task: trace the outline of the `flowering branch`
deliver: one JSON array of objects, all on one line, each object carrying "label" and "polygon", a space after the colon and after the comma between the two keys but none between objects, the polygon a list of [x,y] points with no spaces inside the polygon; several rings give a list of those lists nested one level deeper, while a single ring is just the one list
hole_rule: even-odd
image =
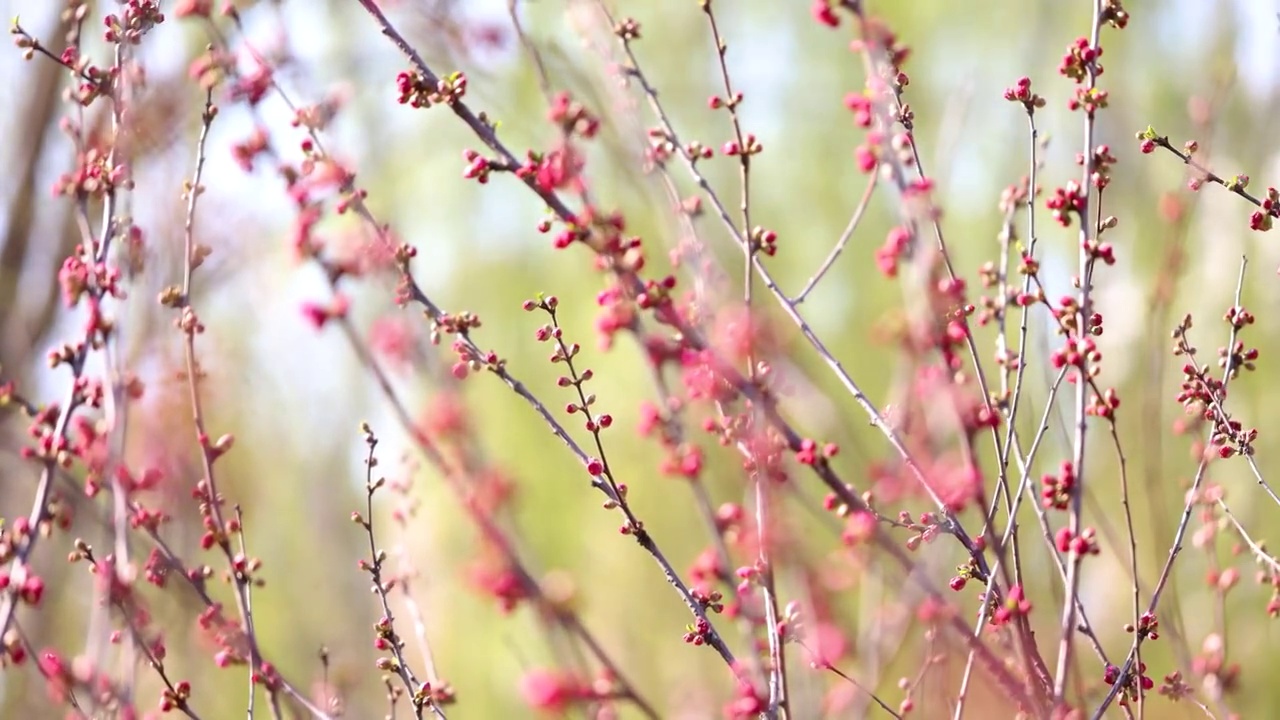
[{"label": "flowering branch", "polygon": [[373,590],[381,602],[382,616],[375,625],[376,638],[375,647],[380,651],[391,653],[391,657],[383,657],[378,660],[379,669],[390,672],[399,677],[410,695],[415,717],[421,720],[427,711],[441,720],[447,717],[436,702],[431,684],[419,680],[404,657],[405,642],[396,631],[394,616],[390,606],[389,593],[394,583],[383,579],[384,564],[387,558],[386,551],[378,547],[374,533],[373,516],[373,496],[385,483],[385,479],[380,477],[375,481],[372,474],[378,462],[375,453],[378,440],[367,423],[362,428],[368,450],[366,461],[366,514],[352,513],[352,520],[364,529],[369,542],[370,559],[360,561],[360,568],[371,576]]}]

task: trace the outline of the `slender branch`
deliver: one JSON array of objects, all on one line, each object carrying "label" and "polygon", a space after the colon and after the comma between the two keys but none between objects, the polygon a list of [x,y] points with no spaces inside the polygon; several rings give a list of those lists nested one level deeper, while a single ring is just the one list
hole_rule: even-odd
[{"label": "slender branch", "polygon": [[870,172],[867,186],[847,225],[823,262],[802,288],[790,301],[797,306],[803,303],[821,280],[829,271],[843,251],[859,225],[868,207],[878,184],[879,173],[874,169]]},{"label": "slender branch", "polygon": [[[1209,454],[1204,454],[1200,461],[1191,487],[1186,496],[1186,501],[1169,552],[1146,609],[1146,613],[1154,617],[1160,600],[1169,580],[1175,560],[1181,552],[1183,540],[1209,463]],[[1119,670],[1116,681],[1102,702],[1092,715],[1093,720],[1100,720],[1107,709],[1133,678],[1133,671],[1137,664],[1141,646],[1148,636],[1140,630],[1135,632],[1132,646],[1124,664]],[[1248,264],[1247,258],[1242,256],[1235,296],[1235,306],[1240,307],[1246,268]],[[1222,388],[1223,394],[1233,376],[1231,363],[1227,363],[1223,373]],[[1238,331],[1236,324],[1232,324],[1228,347],[1234,347]],[[1186,332],[1187,326],[1185,321],[1175,333],[1180,336]],[[1138,685],[1141,689],[1140,679]]]},{"label": "slender branch", "polygon": [[[898,720],[902,720],[903,716],[894,710],[871,689],[866,687],[855,679],[841,670],[837,667],[828,663],[822,663],[820,667],[834,674],[848,682],[861,692],[872,699],[885,713]],[[816,657],[815,653],[802,643],[799,644]]]},{"label": "slender branch", "polygon": [[253,624],[250,590],[251,578],[238,567],[235,552],[230,543],[230,535],[244,530],[238,522],[233,525],[226,521],[222,508],[223,499],[218,489],[214,463],[231,446],[230,435],[213,442],[207,430],[199,385],[203,374],[196,357],[195,338],[205,329],[191,304],[194,271],[201,265],[207,251],[195,241],[195,217],[199,199],[205,190],[202,183],[206,159],[206,150],[209,133],[218,111],[213,101],[213,88],[206,90],[205,102],[192,179],[186,185],[185,192],[187,205],[184,222],[184,257],[182,287],[175,298],[171,293],[167,298],[172,306],[180,310],[179,326],[184,336],[184,356],[190,407],[204,476],[203,497],[211,520],[216,544],[232,572],[234,593],[250,656],[250,684],[249,719],[253,717],[253,686],[259,678],[266,689],[273,718],[281,718],[281,710],[274,679],[265,671]]},{"label": "slender branch", "polygon": [[364,529],[368,540],[370,556],[368,560],[361,560],[360,565],[371,577],[373,590],[379,599],[383,615],[375,626],[377,635],[376,648],[392,652],[392,658],[381,658],[378,662],[380,669],[387,670],[398,676],[411,696],[415,718],[422,720],[425,710],[441,720],[447,718],[441,708],[434,702],[431,685],[420,681],[405,658],[403,650],[405,643],[396,631],[394,616],[390,606],[389,593],[390,582],[383,578],[384,564],[387,558],[386,552],[378,547],[374,532],[374,521],[373,496],[385,484],[383,479],[374,480],[373,473],[377,463],[375,451],[379,441],[366,423],[362,428],[368,450],[365,461],[366,471],[365,485],[366,495],[366,512],[364,516],[354,515],[352,519]]},{"label": "slender branch", "polygon": [[[1090,197],[1094,167],[1095,114],[1092,109],[1084,108],[1082,180],[1080,186],[1081,200],[1078,214],[1079,228],[1079,252],[1077,332],[1082,340],[1085,336],[1093,306],[1092,291],[1092,276],[1095,256],[1089,251],[1090,229],[1096,241],[1100,227],[1090,227]],[[1087,487],[1086,449],[1089,391],[1090,364],[1088,358],[1083,358],[1078,369],[1075,403],[1075,431],[1072,456],[1076,482],[1071,499],[1069,527],[1073,537],[1078,537],[1082,531],[1083,498]],[[1079,592],[1081,553],[1072,553],[1068,567],[1067,594],[1060,630],[1060,644],[1053,688],[1055,704],[1064,700],[1074,643],[1077,606],[1075,601]],[[1090,0],[1092,14],[1089,43],[1091,48],[1099,48],[1102,23],[1102,0]],[[1086,92],[1092,92],[1097,88],[1098,66],[1096,58],[1084,64],[1087,75]]]}]

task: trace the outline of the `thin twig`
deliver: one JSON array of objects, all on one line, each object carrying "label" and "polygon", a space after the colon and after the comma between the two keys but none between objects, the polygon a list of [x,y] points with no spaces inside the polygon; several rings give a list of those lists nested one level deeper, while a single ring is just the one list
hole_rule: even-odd
[{"label": "thin twig", "polygon": [[[1147,606],[1146,612],[1154,617],[1160,599],[1169,580],[1174,563],[1181,551],[1183,541],[1209,462],[1209,457],[1206,453],[1201,459],[1191,487],[1186,496],[1186,501],[1166,560]],[[1113,701],[1132,679],[1131,675],[1136,666],[1140,648],[1147,636],[1144,632],[1135,631],[1132,647],[1124,664],[1120,669],[1116,681],[1102,702],[1092,715],[1093,720],[1099,720]],[[1246,268],[1248,263],[1247,257],[1242,257],[1235,296],[1235,306],[1240,307]],[[1228,362],[1223,375],[1223,393],[1232,377],[1232,365]],[[1238,330],[1233,323],[1228,347],[1234,347]],[[1185,333],[1185,325],[1180,330]]]},{"label": "thin twig", "polygon": [[832,267],[859,226],[877,186],[879,177],[878,168],[874,168],[869,174],[868,184],[861,198],[844,230],[821,265],[800,291],[790,301],[795,305],[801,305],[817,285]]},{"label": "thin twig", "polygon": [[379,659],[379,667],[398,676],[410,695],[415,717],[419,720],[424,717],[424,711],[428,711],[441,720],[447,718],[442,710],[433,700],[431,684],[419,681],[404,656],[404,642],[397,632],[389,598],[389,582],[383,579],[384,564],[387,558],[386,552],[378,547],[374,532],[374,517],[373,498],[378,489],[385,485],[382,477],[375,481],[373,475],[377,462],[375,451],[379,441],[367,423],[362,428],[368,450],[365,461],[366,471],[365,485],[366,495],[366,512],[363,518],[358,516],[354,519],[365,531],[368,540],[370,556],[368,561],[362,560],[360,565],[371,577],[373,589],[381,604],[382,616],[375,626],[379,649],[390,651],[393,657]]},{"label": "thin twig", "polygon": [[207,430],[199,387],[202,374],[197,357],[194,338],[204,329],[190,303],[194,273],[202,259],[195,238],[194,226],[198,201],[204,190],[202,182],[206,159],[207,140],[217,111],[211,88],[206,91],[201,130],[197,144],[194,173],[185,190],[187,204],[184,222],[184,252],[183,277],[180,298],[174,303],[181,315],[179,325],[184,335],[184,357],[191,412],[206,488],[209,517],[213,521],[216,543],[231,570],[235,597],[250,655],[250,684],[249,719],[253,717],[254,676],[260,674],[267,693],[273,718],[281,718],[281,712],[278,695],[273,679],[265,673],[256,635],[253,630],[251,601],[249,595],[250,579],[236,568],[235,555],[228,536],[230,527],[224,517],[221,505],[223,501],[218,489],[214,463],[224,450],[215,446]]},{"label": "thin twig", "polygon": [[[1077,333],[1084,339],[1093,305],[1092,292],[1092,275],[1095,259],[1088,247],[1091,228],[1096,241],[1101,227],[1091,227],[1090,210],[1091,177],[1094,172],[1094,158],[1095,115],[1092,110],[1082,109],[1084,115],[1081,194],[1078,216],[1079,228],[1079,249]],[[1075,402],[1075,431],[1072,456],[1076,482],[1071,498],[1069,527],[1073,537],[1078,537],[1082,531],[1083,498],[1087,487],[1086,450],[1089,395],[1089,359],[1082,358],[1078,372]],[[1053,697],[1056,705],[1064,700],[1074,644],[1077,607],[1075,600],[1079,595],[1080,568],[1083,553],[1072,553],[1069,562],[1067,586],[1067,597],[1062,616],[1057,668],[1054,676]],[[1089,0],[1093,8],[1090,32],[1090,48],[1099,48],[1102,22],[1102,0]],[[1084,64],[1087,75],[1086,91],[1091,92],[1097,87],[1098,63],[1096,59]]]}]

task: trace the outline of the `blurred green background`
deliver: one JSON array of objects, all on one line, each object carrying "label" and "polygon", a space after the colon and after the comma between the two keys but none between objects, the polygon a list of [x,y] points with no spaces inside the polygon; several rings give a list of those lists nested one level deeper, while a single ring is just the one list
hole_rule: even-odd
[{"label": "blurred green background", "polygon": [[[377,388],[335,328],[316,331],[301,320],[299,304],[329,298],[319,271],[293,261],[287,243],[294,211],[266,157],[251,175],[238,170],[229,151],[263,121],[292,161],[302,138],[278,96],[263,101],[259,120],[230,101],[216,123],[198,234],[215,252],[196,282],[208,332],[200,339],[213,433],[234,432],[236,447],[219,466],[224,494],[244,508],[250,552],[262,558],[267,585],[253,594],[262,647],[289,678],[308,690],[325,676],[317,652],[329,648],[329,677],[353,718],[385,713],[372,644],[377,605],[356,565],[366,546],[349,513],[363,507],[360,420],[379,431],[384,473],[412,480],[418,515],[403,533],[387,519],[396,499],[381,495],[380,536],[420,573],[413,586],[439,668],[462,700],[449,717],[528,717],[515,682],[525,671],[569,658],[526,608],[507,616],[466,581],[478,549],[477,533],[440,477],[414,456]],[[1169,355],[1168,332],[1186,311],[1197,317],[1194,338],[1207,360],[1228,336],[1219,316],[1231,303],[1241,254],[1249,255],[1244,302],[1260,319],[1243,338],[1262,352],[1259,372],[1244,375],[1228,406],[1244,424],[1262,429],[1257,460],[1265,475],[1278,468],[1269,435],[1280,423],[1275,376],[1278,245],[1247,227],[1251,207],[1214,185],[1190,194],[1185,168],[1169,154],[1140,155],[1133,134],[1150,124],[1177,144],[1194,137],[1219,175],[1249,174],[1259,194],[1276,171],[1280,24],[1270,0],[1129,0],[1130,28],[1102,34],[1110,108],[1099,115],[1098,137],[1119,159],[1105,202],[1120,263],[1098,274],[1098,303],[1106,318],[1104,384],[1121,392],[1120,424],[1134,496],[1144,603],[1163,563],[1195,462],[1187,438],[1173,436],[1179,363]],[[371,208],[419,251],[418,281],[446,309],[476,311],[485,323],[476,337],[553,409],[570,400],[533,332],[543,319],[518,311],[538,291],[559,295],[566,334],[582,344],[601,408],[618,419],[607,449],[638,513],[678,569],[685,570],[709,541],[686,482],[660,476],[654,444],[634,434],[640,402],[657,398],[642,356],[628,339],[607,354],[595,349],[593,323],[601,281],[581,248],[558,252],[534,229],[544,208],[508,176],[483,186],[461,179],[463,149],[481,146],[447,110],[413,111],[393,102],[401,58],[355,1],[238,2],[246,33],[219,28],[282,61],[277,79],[298,104],[340,96],[345,104],[325,138],[330,151],[357,168]],[[1089,2],[867,2],[911,48],[909,102],[958,268],[976,289],[976,268],[998,255],[999,192],[1028,171],[1026,118],[1000,94],[1024,74],[1050,103],[1037,120],[1047,147],[1040,179],[1047,192],[1076,177],[1081,118],[1064,110],[1072,86],[1055,71],[1063,51],[1088,25]],[[718,717],[733,688],[717,657],[680,641],[689,615],[650,560],[621,535],[573,458],[520,399],[491,377],[475,376],[460,388],[485,453],[519,488],[509,526],[534,574],[572,585],[583,620],[665,718]],[[785,289],[798,291],[835,242],[866,186],[851,157],[862,137],[841,100],[862,87],[862,61],[848,50],[849,28],[822,28],[802,3],[716,3],[745,126],[766,148],[753,165],[752,218],[778,232],[780,252],[768,264]],[[198,476],[184,385],[173,379],[180,339],[152,298],[181,275],[181,182],[190,172],[201,101],[185,70],[211,39],[200,22],[167,22],[145,40],[150,124],[141,123],[130,214],[148,231],[149,269],[120,309],[122,359],[149,384],[147,397],[131,408],[127,462],[168,468],[176,522],[165,532],[194,560],[198,526],[187,492]],[[7,102],[1,113],[0,189],[0,365],[36,398],[53,399],[65,377],[42,369],[43,352],[79,328],[56,304],[55,268],[77,237],[69,203],[49,199],[48,187],[71,163],[70,145],[57,128],[63,79],[48,62],[23,63],[14,49],[0,57]],[[586,170],[600,206],[625,210],[630,231],[644,237],[655,276],[679,231],[659,183],[636,170],[651,116],[637,93],[622,91],[607,68],[621,56],[590,1],[539,1],[516,8],[555,90],[567,90],[606,120]],[[1224,529],[1214,552],[1187,550],[1179,559],[1160,619],[1171,631],[1143,652],[1155,682],[1217,632],[1244,673],[1225,705],[1245,717],[1269,717],[1280,698],[1269,667],[1279,660],[1277,625],[1263,611],[1270,595]],[[514,34],[506,2],[386,1],[392,19],[438,71],[465,70],[469,104],[501,122],[499,134],[516,153],[554,143],[534,65]],[[841,667],[897,706],[899,677],[915,675],[927,650],[921,631],[903,620],[920,597],[892,566],[840,552],[838,525],[790,506],[802,548],[855,576],[831,610],[852,638]],[[897,217],[894,197],[882,190],[836,268],[803,306],[809,322],[877,404],[890,402],[903,378],[895,350],[877,338],[876,326],[903,301],[898,286],[877,273],[872,256]],[[683,136],[718,148],[731,134],[724,116],[705,107],[720,87],[708,25],[695,2],[609,3],[643,25],[636,53]],[[1090,471],[1090,518],[1104,536],[1102,556],[1087,563],[1081,591],[1109,655],[1122,659],[1129,645],[1129,573],[1116,463],[1099,425]],[[889,448],[811,350],[785,321],[779,333],[805,389],[789,409],[802,433],[843,445],[836,469],[862,489]],[[64,560],[71,535],[42,544],[37,565],[58,591],[19,621],[34,642],[77,655],[93,631],[91,578]],[[168,634],[173,672],[196,681],[194,704],[208,718],[244,713],[241,671],[215,671],[192,631],[196,609],[184,589],[146,593]],[[411,413],[423,413],[443,389],[438,368],[451,354],[425,345],[426,323],[392,305],[392,281],[350,284],[358,326],[405,321],[421,354],[393,378]],[[1239,462],[1214,464],[1210,477],[1255,540],[1271,538],[1280,515]],[[10,412],[0,429],[0,516],[26,512],[37,472],[17,459],[24,424]],[[31,669],[0,674],[0,717],[56,717]],[[1039,233],[1051,297],[1067,293],[1077,238],[1040,215]],[[822,693],[848,683],[808,669],[804,652],[790,647],[797,717],[820,717]],[[954,688],[964,657],[952,647],[917,692],[918,717],[949,717],[944,690]],[[713,502],[747,502],[750,490],[732,453],[705,441]],[[1029,573],[1045,657],[1054,658],[1062,586],[1050,572]],[[7,13],[56,48],[58,2],[8,0]],[[1028,432],[1044,405],[1048,341],[1039,316],[1030,354]],[[918,554],[922,569],[942,585],[963,558],[943,541]],[[740,256],[712,217],[698,226],[733,278],[741,277]],[[1034,475],[1050,471],[1070,452],[1064,416],[1056,417]],[[1244,581],[1220,603],[1204,579],[1215,564],[1240,567]],[[737,165],[720,159],[704,167],[724,199],[737,205]],[[334,244],[361,242],[362,227],[346,217],[324,221],[318,234]],[[83,501],[77,534],[105,548],[110,535]],[[1201,710],[1152,696],[1147,717],[1202,717]],[[977,688],[971,718],[1009,713],[991,688]],[[1096,691],[1103,673],[1082,642],[1084,681]],[[811,505],[824,494],[812,475],[794,474]],[[1026,568],[1047,568],[1043,548],[1031,542]],[[783,577],[783,602],[805,593]],[[740,656],[741,638],[721,622]],[[971,616],[973,595],[956,596]]]}]

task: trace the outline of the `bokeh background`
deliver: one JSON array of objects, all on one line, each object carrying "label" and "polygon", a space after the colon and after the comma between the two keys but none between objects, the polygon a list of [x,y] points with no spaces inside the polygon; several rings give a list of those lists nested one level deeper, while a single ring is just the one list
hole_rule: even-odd
[{"label": "bokeh background", "polygon": [[[289,252],[293,209],[269,160],[246,175],[229,152],[263,122],[288,153],[302,141],[281,98],[268,97],[256,117],[229,101],[215,124],[198,236],[215,251],[196,288],[208,331],[200,340],[214,433],[234,432],[238,444],[220,466],[224,493],[244,508],[250,551],[263,559],[267,585],[253,596],[260,641],[285,674],[306,686],[323,678],[318,648],[329,648],[329,677],[353,718],[385,713],[371,640],[377,607],[357,566],[365,541],[348,516],[363,505],[361,420],[379,430],[384,472],[411,481],[417,516],[404,532],[386,520],[397,500],[381,498],[383,539],[420,573],[413,585],[438,665],[463,700],[450,717],[528,717],[516,679],[566,657],[526,608],[508,616],[467,581],[478,537],[445,484],[411,452],[377,388],[340,333],[305,323],[300,305],[330,298],[324,278]],[[1260,432],[1258,460],[1265,475],[1279,468],[1269,436],[1280,427],[1280,385],[1270,359],[1280,354],[1280,244],[1247,228],[1251,207],[1216,186],[1189,193],[1185,168],[1169,154],[1140,155],[1133,134],[1150,124],[1177,144],[1194,137],[1219,175],[1248,174],[1260,192],[1278,172],[1280,25],[1274,0],[1129,0],[1130,28],[1104,32],[1103,85],[1112,95],[1097,136],[1120,159],[1105,200],[1120,263],[1100,273],[1098,299],[1106,318],[1104,383],[1121,391],[1121,431],[1134,489],[1143,600],[1163,563],[1196,459],[1170,428],[1181,415],[1168,332],[1186,311],[1197,317],[1195,339],[1209,357],[1227,336],[1219,316],[1230,305],[1242,254],[1249,257],[1244,303],[1259,317],[1244,339],[1262,351],[1259,371],[1242,377],[1229,409]],[[245,41],[280,61],[277,79],[298,104],[338,98],[343,106],[325,137],[330,151],[356,167],[372,208],[419,251],[418,280],[443,307],[476,311],[485,323],[476,340],[508,359],[510,369],[554,408],[567,401],[519,303],[541,291],[561,297],[566,332],[584,345],[602,407],[619,420],[607,450],[639,513],[678,568],[686,568],[708,542],[686,483],[660,475],[654,445],[631,431],[655,389],[632,341],[604,353],[593,346],[594,297],[601,284],[584,252],[559,252],[535,228],[544,208],[510,177],[482,186],[461,179],[463,150],[480,145],[448,111],[413,111],[394,102],[401,57],[353,0],[237,1],[245,33],[220,23],[241,55]],[[1071,85],[1055,71],[1063,51],[1088,25],[1089,2],[867,2],[911,48],[909,99],[958,267],[976,286],[976,269],[998,253],[999,192],[1027,172],[1029,142],[1023,113],[1000,94],[1024,74],[1050,102],[1039,116],[1047,190],[1076,177],[1081,118],[1064,110]],[[505,470],[519,490],[509,525],[534,571],[572,596],[586,623],[666,717],[716,717],[733,688],[718,658],[681,642],[688,611],[588,487],[580,467],[521,400],[483,375],[461,387],[488,462]],[[808,3],[716,3],[734,79],[747,96],[741,115],[766,149],[753,165],[752,214],[781,237],[770,268],[792,292],[802,286],[835,241],[866,186],[851,157],[862,138],[841,101],[864,80],[847,25],[833,32],[812,21]],[[138,107],[137,185],[127,210],[148,233],[149,269],[119,308],[122,363],[148,382],[148,395],[129,409],[127,462],[164,464],[172,476],[173,542],[194,559],[198,525],[185,489],[199,477],[184,386],[173,378],[181,342],[154,295],[180,278],[182,181],[191,172],[201,99],[186,70],[212,39],[203,23],[166,22],[141,46],[150,81]],[[42,369],[44,352],[77,330],[80,318],[61,310],[54,281],[58,264],[78,237],[71,206],[48,192],[73,155],[58,127],[66,78],[50,62],[24,62],[13,49],[0,54],[0,367],[39,400],[56,398],[65,376]],[[658,268],[679,230],[659,183],[637,171],[649,110],[607,71],[619,55],[590,1],[538,0],[514,8],[555,90],[567,89],[606,120],[587,170],[600,205],[622,209]],[[1177,667],[1179,644],[1194,656],[1215,632],[1244,672],[1225,704],[1243,717],[1270,717],[1280,698],[1270,667],[1280,660],[1280,633],[1247,557],[1232,557],[1229,533],[1215,547],[1183,552],[1160,618],[1171,631],[1143,654],[1156,680]],[[468,103],[496,118],[509,148],[547,148],[554,140],[538,75],[502,1],[402,0],[384,5],[437,70],[468,73]],[[898,286],[877,273],[872,256],[898,215],[895,197],[881,191],[843,258],[803,307],[814,328],[877,403],[888,402],[901,379],[896,351],[878,338],[877,324],[903,301]],[[696,2],[609,3],[614,13],[642,22],[638,56],[683,135],[719,147],[731,130],[705,103],[720,90],[711,37]],[[864,558],[834,610],[852,638],[841,668],[897,704],[897,678],[916,674],[927,647],[908,615],[921,596],[874,558]],[[1104,553],[1088,564],[1081,590],[1109,654],[1122,658],[1129,645],[1128,575],[1116,460],[1103,444],[1090,464],[1090,520],[1102,530]],[[808,435],[842,443],[837,469],[858,483],[889,449],[799,336],[782,324],[786,357],[806,378],[794,415]],[[415,346],[410,364],[393,368],[396,389],[416,413],[431,408],[449,352],[427,345],[425,321],[392,303],[393,282],[375,280],[349,286],[358,327],[397,326]],[[43,544],[37,564],[57,589],[40,610],[19,615],[30,637],[75,656],[93,629],[91,579],[64,560],[70,535]],[[240,672],[212,670],[182,591],[148,594],[170,637],[171,668],[197,681],[196,706],[215,718],[244,712]],[[1239,462],[1214,465],[1210,477],[1256,540],[1273,537],[1280,515]],[[37,473],[18,459],[25,424],[10,410],[0,417],[0,517],[27,512]],[[29,667],[0,674],[0,717],[58,717]],[[1041,215],[1041,246],[1052,295],[1067,293],[1077,237]],[[706,442],[714,501],[746,502],[749,490],[731,453]],[[56,47],[62,2],[7,0],[4,13]],[[1030,575],[1042,643],[1055,644],[1062,585],[1047,571]],[[799,717],[819,717],[821,695],[843,681],[806,669],[804,653],[793,648]],[[921,717],[948,716],[938,689],[953,687],[964,657],[952,651],[916,694]],[[1048,384],[1044,318],[1036,317],[1029,390],[1037,418]],[[812,516],[804,546],[842,568],[837,524]],[[962,557],[942,542],[919,554],[921,569],[943,584]],[[1055,417],[1036,474],[1052,469],[1070,450],[1064,416]],[[710,217],[699,228],[735,278],[740,256]],[[325,221],[319,233],[332,243],[359,246],[362,227],[343,217]],[[1205,585],[1213,567],[1238,566],[1245,579],[1222,601]],[[719,161],[706,166],[720,193],[737,204],[736,164]],[[77,534],[104,546],[109,535],[83,500]],[[1198,717],[1201,710],[1152,698],[1148,717]],[[1005,716],[996,694],[979,687],[972,717]],[[1081,644],[1087,685],[1099,686],[1102,671]],[[823,494],[811,476],[796,479],[812,502]]]}]

